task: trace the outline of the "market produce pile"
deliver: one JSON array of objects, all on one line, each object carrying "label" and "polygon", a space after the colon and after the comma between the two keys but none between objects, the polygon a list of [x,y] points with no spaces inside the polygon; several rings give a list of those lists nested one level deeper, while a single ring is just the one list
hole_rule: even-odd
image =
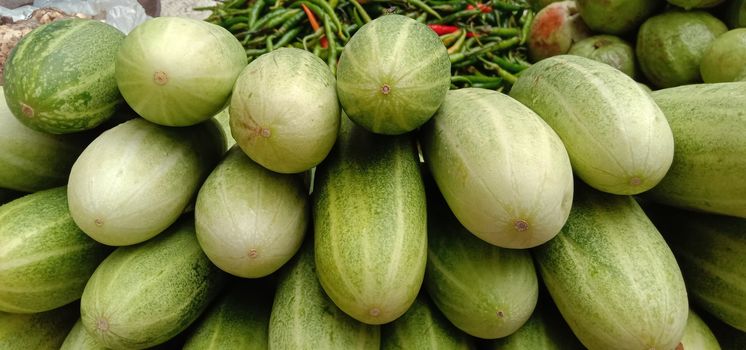
[{"label": "market produce pile", "polygon": [[167,16],[148,20],[126,35],[102,22],[89,19],[60,19],[33,29],[14,47],[5,63],[0,114],[0,349],[353,349],[628,349],[633,350],[746,349],[746,66],[746,2],[742,0],[619,0],[454,2],[450,1],[302,0],[298,1],[230,0],[211,7],[207,22]]}]

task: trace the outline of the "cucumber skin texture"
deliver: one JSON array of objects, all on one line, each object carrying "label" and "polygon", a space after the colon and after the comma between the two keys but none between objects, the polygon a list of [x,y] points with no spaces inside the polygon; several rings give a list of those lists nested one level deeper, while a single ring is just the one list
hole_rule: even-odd
[{"label": "cucumber skin texture", "polygon": [[621,72],[605,64],[582,57],[570,55],[559,55],[540,61],[524,71],[510,91],[510,95],[536,112],[557,132],[567,149],[575,174],[592,187],[605,192],[622,195],[638,194],[653,188],[664,177],[672,162],[674,151],[673,135],[664,115],[650,96],[633,80]]},{"label": "cucumber skin texture", "polygon": [[427,258],[427,242],[425,192],[415,151],[410,135],[390,136],[375,135],[356,125],[343,115],[338,141],[328,158],[317,168],[313,204],[315,259],[319,280],[325,291],[338,307],[359,321],[371,324],[382,324],[392,321],[402,315],[414,301],[422,284]]},{"label": "cucumber skin texture", "polygon": [[299,249],[310,220],[310,201],[302,179],[294,174],[279,174],[266,169],[249,158],[237,145],[229,150],[222,162],[215,168],[201,187],[197,197],[195,212],[197,238],[202,248],[213,263],[223,270],[239,277],[250,278],[262,277],[273,273],[289,260]]},{"label": "cucumber skin texture", "polygon": [[[63,185],[66,183],[71,167],[85,147],[86,142],[77,135],[54,135],[34,130],[24,125],[14,117],[7,105],[5,98],[0,96],[0,148],[4,151],[0,152],[0,187],[25,192],[34,192]],[[0,95],[3,94],[4,88],[0,85]]]},{"label": "cucumber skin texture", "polygon": [[645,198],[664,204],[684,208],[746,218],[746,184],[743,180],[743,175],[746,171],[746,140],[743,136],[746,116],[743,112],[746,106],[746,82],[734,82],[730,83],[698,84],[653,91],[652,96],[665,114],[673,131],[675,142],[675,150],[673,163],[666,177],[654,188],[645,194]]},{"label": "cucumber skin texture", "polygon": [[268,348],[268,329],[271,309],[272,295],[263,291],[258,282],[268,282],[263,280],[242,280],[236,281],[226,289],[225,293],[216,299],[196,323],[193,331],[186,340],[183,350],[212,350],[235,349],[248,349],[259,350]]},{"label": "cucumber skin texture", "polygon": [[434,188],[428,191],[428,259],[424,286],[433,301],[451,323],[469,335],[485,339],[493,339],[508,336],[520,328],[530,317],[536,305],[538,296],[538,279],[529,250],[509,249],[495,246],[478,239],[471,234],[458,222]]},{"label": "cucumber skin texture", "polygon": [[60,308],[40,313],[30,314],[15,314],[0,312],[0,349],[9,350],[58,350],[63,342],[78,316],[77,307],[78,303],[72,303]]},{"label": "cucumber skin texture", "polygon": [[87,147],[73,165],[68,183],[68,197],[70,212],[77,225],[92,238],[104,244],[117,246],[130,245],[142,242],[155,236],[167,228],[177,220],[199,189],[202,183],[224,154],[224,139],[217,123],[212,121],[190,127],[177,128],[160,126],[138,118],[123,123],[101,134]]},{"label": "cucumber skin texture", "polygon": [[209,261],[196,240],[193,219],[185,217],[161,235],[141,244],[118,248],[100,264],[86,286],[81,301],[81,317],[85,328],[100,344],[113,349],[151,347],[167,341],[181,332],[193,323],[222,289],[226,275]]},{"label": "cucumber skin texture", "polygon": [[59,187],[27,195],[0,207],[0,311],[15,313],[37,313],[59,308],[80,298],[88,279],[100,263],[111,252],[111,248],[98,243],[91,239],[76,226],[68,211],[65,187]]},{"label": "cucumber skin texture", "polygon": [[278,285],[272,306],[269,328],[269,349],[306,349],[310,350],[321,349],[334,350],[363,349],[376,350],[380,349],[381,335],[380,326],[366,324],[356,320],[338,308],[326,294],[317,278],[314,253],[313,238],[309,237],[292,260],[281,269],[278,279]]},{"label": "cucumber skin texture", "polygon": [[720,350],[721,348],[717,339],[708,326],[695,312],[690,309],[685,330],[684,335],[681,341],[684,350]]},{"label": "cucumber skin texture", "polygon": [[100,345],[95,339],[88,334],[83,325],[81,319],[78,319],[64,340],[59,350],[108,350],[104,346]]},{"label": "cucumber skin texture", "polygon": [[[112,26],[96,20],[82,19],[64,19],[47,24],[37,28],[23,38],[12,51],[5,65],[5,97],[12,112],[23,124],[35,130],[58,134],[72,133],[93,128],[110,118],[123,101],[114,78],[114,65],[116,55],[125,35]],[[30,107],[33,114],[27,115]]]},{"label": "cucumber skin texture", "polygon": [[674,349],[682,337],[688,314],[687,294],[682,276],[673,254],[658,231],[632,197],[610,195],[577,185],[571,216],[560,234],[551,241],[532,250],[544,283],[562,315],[580,341],[589,349],[644,349],[667,350]]},{"label": "cucumber skin texture", "polygon": [[704,310],[733,327],[746,333],[746,269],[746,257],[743,252],[746,251],[746,219],[740,218],[693,212],[661,207],[648,208],[648,214],[661,231],[678,260],[692,301]]},{"label": "cucumber skin texture", "polygon": [[[572,168],[565,148],[557,134],[535,113],[510,97],[497,92],[484,89],[467,88],[449,91],[443,104],[435,115],[422,130],[420,137],[426,162],[449,206],[462,224],[479,238],[494,245],[509,248],[530,248],[548,241],[558,233],[568,216],[572,201],[573,181]],[[519,229],[519,223],[527,224],[528,229]]]},{"label": "cucumber skin texture", "polygon": [[474,339],[461,331],[448,321],[427,296],[426,293],[420,293],[416,300],[404,315],[392,322],[382,326],[382,341],[381,350],[408,349],[426,349],[437,350],[460,349],[464,350],[477,349]]}]

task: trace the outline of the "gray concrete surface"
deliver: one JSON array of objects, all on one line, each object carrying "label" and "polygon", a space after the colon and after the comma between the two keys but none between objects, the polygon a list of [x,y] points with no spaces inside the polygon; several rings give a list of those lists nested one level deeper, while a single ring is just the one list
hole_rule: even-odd
[{"label": "gray concrete surface", "polygon": [[210,11],[197,11],[191,10],[195,7],[210,6],[215,5],[215,1],[209,0],[161,0],[161,16],[173,16],[186,17],[198,19],[203,19],[210,15]]}]

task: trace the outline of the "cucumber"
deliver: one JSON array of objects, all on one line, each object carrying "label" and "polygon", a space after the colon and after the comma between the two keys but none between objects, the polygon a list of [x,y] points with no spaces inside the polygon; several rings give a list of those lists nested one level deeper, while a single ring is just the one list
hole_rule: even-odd
[{"label": "cucumber", "polygon": [[517,250],[498,247],[477,239],[464,228],[449,210],[444,201],[433,188],[428,194],[428,260],[426,269],[425,287],[435,304],[455,326],[470,335],[485,339],[493,339],[508,336],[520,328],[530,317],[536,305],[538,294],[538,283],[537,276],[529,250]]},{"label": "cucumber", "polygon": [[653,188],[663,177],[670,167],[673,157],[674,146],[672,133],[664,115],[650,96],[629,76],[605,64],[582,57],[569,55],[561,55],[542,60],[523,71],[511,90],[510,95],[536,112],[557,132],[567,149],[575,174],[590,186],[602,191],[617,194],[638,194]]},{"label": "cucumber", "polygon": [[746,82],[699,84],[683,86],[655,91],[652,95],[656,102],[664,112],[673,131],[675,142],[675,152],[672,166],[668,173],[658,186],[645,194],[646,198],[668,205],[708,212],[746,218],[746,184],[743,180],[743,175],[746,171],[746,140],[743,136],[746,123]]},{"label": "cucumber", "polygon": [[[0,187],[25,192],[33,192],[60,186],[65,184],[72,165],[85,147],[87,140],[79,135],[53,135],[31,129],[19,122],[13,115],[7,105],[5,98],[0,97],[0,161]],[[0,96],[3,92],[3,86],[0,86]]]},{"label": "cucumber", "polygon": [[228,287],[225,293],[214,302],[195,325],[194,329],[188,337],[182,350],[262,349],[268,349],[268,329],[271,309],[272,295],[264,290],[263,284],[268,281],[260,280],[237,280]]},{"label": "cucumber", "polygon": [[69,214],[65,186],[29,194],[0,207],[0,311],[16,313],[35,313],[52,310],[63,306],[80,298],[87,281],[102,260],[111,252],[111,248],[92,240],[76,226]]},{"label": "cucumber", "polygon": [[435,350],[458,349],[476,349],[475,340],[450,323],[430,300],[426,293],[422,292],[405,314],[391,323],[383,325],[381,330],[382,350],[403,349],[428,349]]},{"label": "cucumber", "polygon": [[81,316],[84,327],[99,343],[110,348],[145,348],[163,343],[185,330],[201,314],[222,288],[226,275],[211,263],[200,247],[195,236],[193,219],[187,215],[158,237],[137,245],[118,248],[100,264],[85,287],[81,301]]},{"label": "cucumber", "polygon": [[296,256],[279,272],[277,289],[272,307],[269,328],[269,349],[319,349],[332,350],[365,349],[376,350],[380,348],[380,326],[366,324],[355,320],[337,307],[324,291],[317,277],[314,254],[313,238],[309,236]]},{"label": "cucumber", "polygon": [[722,350],[735,350],[746,349],[746,332],[741,331],[729,326],[711,315],[704,312],[698,313],[715,336]]},{"label": "cucumber", "polygon": [[19,314],[0,312],[0,349],[7,350],[58,350],[78,317],[78,303],[72,303],[60,308],[44,312],[31,314]]},{"label": "cucumber", "polygon": [[68,184],[68,196],[70,213],[78,226],[93,239],[104,244],[117,246],[130,245],[142,242],[153,237],[174,223],[185,209],[205,179],[224,153],[224,140],[218,125],[213,120],[191,127],[177,128],[160,126],[139,118],[122,123],[98,136],[83,152],[72,167]]},{"label": "cucumber", "polygon": [[427,164],[448,205],[461,223],[479,238],[494,245],[507,248],[530,248],[546,242],[558,233],[568,216],[572,200],[573,182],[572,168],[566,150],[557,134],[535,113],[510,97],[494,91],[483,89],[467,88],[449,91],[443,104],[421,132],[422,150]]},{"label": "cucumber", "polygon": [[106,350],[107,348],[97,342],[95,338],[88,334],[84,327],[81,319],[79,318],[65,338],[59,350]]},{"label": "cucumber", "polygon": [[271,274],[288,261],[300,247],[310,219],[308,195],[301,177],[293,174],[282,174],[273,172],[252,161],[238,146],[234,146],[226,155],[224,159],[209,176],[199,191],[195,209],[196,233],[201,247],[213,263],[223,270],[236,276],[256,278]]},{"label": "cucumber", "polygon": [[647,212],[663,234],[678,260],[691,300],[703,309],[729,325],[746,332],[746,258],[746,219],[686,211],[660,207],[649,207]]},{"label": "cucumber", "polygon": [[583,345],[590,349],[623,349],[670,350],[675,348],[682,337],[688,314],[687,294],[682,276],[673,254],[662,237],[633,198],[602,193],[576,183],[576,189],[572,211],[567,223],[560,234],[552,240],[532,250],[545,285],[562,315]]},{"label": "cucumber", "polygon": [[712,332],[708,326],[695,312],[690,309],[683,337],[681,340],[680,345],[684,350],[719,350],[721,349],[720,345]]},{"label": "cucumber", "polygon": [[416,152],[410,135],[386,136],[373,134],[355,124],[343,115],[338,142],[327,159],[317,168],[313,204],[313,212],[315,235],[315,258],[318,277],[325,291],[338,307],[359,321],[371,324],[381,324],[390,322],[402,315],[414,301],[422,284],[427,258],[427,240],[425,195]]}]

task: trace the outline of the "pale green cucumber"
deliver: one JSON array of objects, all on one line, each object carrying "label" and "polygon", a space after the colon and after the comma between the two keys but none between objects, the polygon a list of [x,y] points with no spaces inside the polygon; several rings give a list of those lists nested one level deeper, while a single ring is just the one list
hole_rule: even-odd
[{"label": "pale green cucumber", "polygon": [[448,321],[432,302],[424,291],[418,297],[406,313],[396,320],[388,324],[382,326],[381,339],[382,343],[381,350],[408,349],[425,349],[436,350],[459,349],[476,349],[476,344],[473,338],[460,330]]},{"label": "pale green cucumber", "polygon": [[229,286],[224,294],[217,298],[195,325],[193,332],[189,335],[182,350],[264,349],[268,349],[268,329],[271,309],[272,295],[266,291],[262,283],[266,280],[237,280]]},{"label": "pale green cucumber", "polygon": [[159,236],[141,244],[119,248],[106,258],[96,270],[86,286],[81,301],[81,316],[85,329],[101,344],[114,349],[131,348],[143,349],[163,343],[180,333],[196,320],[221,289],[226,275],[211,263],[200,247],[196,239],[193,220],[189,217],[184,217]]},{"label": "pale green cucumber", "polygon": [[17,314],[0,312],[0,349],[7,350],[58,350],[73,325],[79,314],[77,310],[78,303],[72,303],[60,308],[40,313],[28,314]]},{"label": "pale green cucumber", "polygon": [[572,212],[560,235],[545,244],[532,250],[545,285],[562,315],[580,341],[590,350],[601,349],[607,350],[620,349],[672,350],[677,346],[683,334],[688,312],[687,294],[682,276],[673,254],[658,231],[632,197],[604,194],[577,183]]},{"label": "pale green cucumber", "polygon": [[104,244],[118,246],[136,244],[151,238],[167,228],[177,220],[224,152],[224,140],[218,125],[212,120],[195,126],[179,128],[160,126],[139,118],[122,123],[98,136],[83,152],[72,167],[68,184],[68,196],[70,212],[77,225],[92,238]]},{"label": "pale green cucumber", "polygon": [[95,338],[88,334],[84,327],[81,319],[79,318],[65,338],[59,350],[106,350],[107,348],[97,342]]},{"label": "pale green cucumber", "polygon": [[467,229],[486,242],[506,248],[530,248],[546,242],[558,233],[568,216],[572,200],[573,182],[572,168],[566,150],[557,134],[535,113],[510,97],[500,93],[484,89],[467,88],[449,91],[445,100],[433,118],[424,127],[421,136],[423,154],[434,179],[456,217]]},{"label": "pale green cucumber", "polygon": [[617,194],[637,194],[648,190],[656,185],[668,171],[673,157],[674,146],[672,133],[664,115],[650,96],[631,78],[613,67],[580,56],[562,55],[542,60],[523,71],[511,90],[510,95],[538,113],[560,136],[568,152],[575,174],[592,187],[602,191]]},{"label": "pale green cucumber", "polygon": [[530,317],[536,305],[538,294],[538,285],[537,276],[529,250],[518,250],[503,248],[489,244],[475,237],[458,222],[436,190],[433,187],[428,196],[428,257],[425,287],[435,304],[454,325],[468,334],[485,339],[493,339],[508,336],[520,328]]},{"label": "pale green cucumber", "polygon": [[301,244],[310,219],[309,202],[308,195],[302,178],[294,174],[282,174],[271,171],[254,162],[238,146],[234,146],[209,176],[199,191],[196,202],[195,215],[197,237],[202,248],[213,263],[223,270],[236,276],[254,278],[266,276],[276,271],[296,253]]},{"label": "pale green cucumber", "polygon": [[65,186],[33,193],[15,200],[0,207],[0,311],[16,313],[36,313],[55,309],[79,299],[89,278],[102,260],[110,253],[112,249],[91,239],[76,226],[68,211]]},{"label": "pale green cucumber", "polygon": [[681,350],[720,350],[721,348],[716,338],[708,326],[694,311],[690,310],[687,321],[683,337],[680,342]]},{"label": "pale green cucumber", "polygon": [[365,349],[376,350],[380,348],[380,326],[366,324],[354,319],[338,308],[326,294],[317,278],[314,256],[313,238],[309,237],[296,255],[280,272],[269,324],[269,348],[276,350],[288,349],[297,350],[303,349],[314,350],[318,349],[335,350]]},{"label": "pale green cucumber", "polygon": [[232,146],[236,144],[236,140],[232,137],[230,127],[230,119],[229,108],[227,107],[222,110],[222,111],[218,113],[213,117],[218,123],[220,125],[226,140],[226,150],[229,150]]},{"label": "pale green cucumber", "polygon": [[427,240],[425,195],[415,148],[410,135],[386,136],[373,134],[356,125],[343,115],[338,142],[326,161],[317,168],[313,204],[316,266],[321,285],[337,306],[357,320],[371,324],[381,324],[390,322],[402,315],[414,301],[422,284],[427,258]]},{"label": "pale green cucumber", "polygon": [[658,90],[651,94],[665,114],[672,129],[675,141],[675,152],[672,166],[668,173],[658,185],[646,194],[646,198],[668,205],[746,218],[746,181],[742,178],[746,172],[746,139],[743,135],[746,131],[746,82],[734,82],[730,83],[698,84]]}]

